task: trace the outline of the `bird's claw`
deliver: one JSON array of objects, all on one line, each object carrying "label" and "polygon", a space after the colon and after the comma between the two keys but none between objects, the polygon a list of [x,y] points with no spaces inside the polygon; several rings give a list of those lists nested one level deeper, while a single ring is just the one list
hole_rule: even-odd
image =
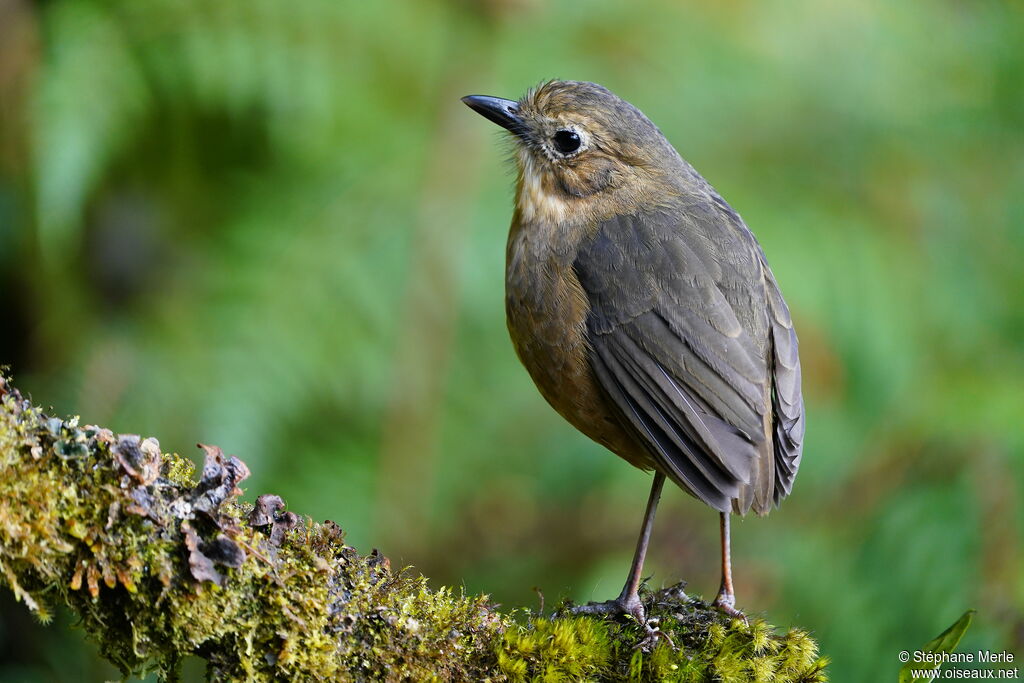
[{"label": "bird's claw", "polygon": [[722,591],[721,590],[712,604],[719,611],[733,618],[739,619],[743,621],[745,625],[749,625],[748,619],[743,612],[735,608],[735,598],[733,594]]},{"label": "bird's claw", "polygon": [[573,614],[612,616],[627,615],[636,621],[645,631],[645,636],[636,647],[646,652],[652,651],[659,639],[664,639],[673,650],[675,649],[674,643],[669,635],[657,628],[658,619],[654,618],[648,619],[644,608],[638,596],[634,595],[598,603],[590,602],[585,605],[573,606],[569,611]]},{"label": "bird's claw", "polygon": [[658,639],[664,639],[671,650],[675,650],[674,642],[670,636],[652,624],[658,624],[658,619],[652,619],[641,622],[645,630],[646,634],[644,638],[636,647],[644,652],[650,652],[655,648]]}]

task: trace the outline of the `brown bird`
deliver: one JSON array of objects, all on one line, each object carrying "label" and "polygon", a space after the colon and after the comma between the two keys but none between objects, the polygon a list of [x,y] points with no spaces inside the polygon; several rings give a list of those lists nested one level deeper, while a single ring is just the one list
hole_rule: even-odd
[{"label": "brown bird", "polygon": [[730,565],[729,513],[767,513],[790,493],[800,461],[805,426],[797,339],[788,310],[761,247],[739,215],[675,149],[644,114],[597,83],[553,80],[530,91],[519,101],[475,95],[462,98],[470,108],[514,134],[518,171],[515,206],[506,252],[506,307],[508,327],[516,352],[547,402],[577,429],[638,468],[656,472],[629,576],[618,599],[579,608],[590,613],[627,613],[647,625],[638,592],[644,556],[665,477],[721,514],[722,582],[714,605],[737,617]]}]

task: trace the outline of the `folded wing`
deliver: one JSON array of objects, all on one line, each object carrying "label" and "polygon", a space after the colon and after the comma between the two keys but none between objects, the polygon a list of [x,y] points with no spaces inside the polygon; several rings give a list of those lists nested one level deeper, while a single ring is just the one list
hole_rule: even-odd
[{"label": "folded wing", "polygon": [[[785,305],[755,241],[735,214],[724,214],[712,205],[616,217],[600,224],[592,239],[578,253],[574,268],[591,306],[587,326],[591,367],[623,422],[646,447],[660,467],[676,483],[715,509],[726,512],[735,504],[763,512],[789,492],[798,465],[803,424],[795,334]],[[714,222],[734,220],[740,225],[715,226]],[[715,241],[717,229],[725,239]]]}]

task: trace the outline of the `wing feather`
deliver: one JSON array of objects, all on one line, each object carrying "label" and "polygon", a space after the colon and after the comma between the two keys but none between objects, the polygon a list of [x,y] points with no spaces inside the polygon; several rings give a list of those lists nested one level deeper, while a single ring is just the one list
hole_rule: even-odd
[{"label": "wing feather", "polygon": [[[589,244],[580,250],[574,267],[591,304],[587,327],[594,373],[624,421],[645,444],[662,470],[683,488],[711,506],[725,512],[751,481],[768,436],[764,431],[768,375],[766,351],[752,335],[744,315],[739,315],[717,281],[741,271],[706,257],[679,222],[678,213],[660,212],[615,218],[601,224]],[[752,290],[759,284],[750,272]]]},{"label": "wing feather", "polygon": [[770,313],[772,348],[772,395],[774,450],[776,470],[774,501],[776,505],[790,493],[802,456],[802,447],[805,430],[804,408],[801,386],[801,369],[798,350],[798,341],[789,311],[767,263],[763,262],[767,282],[768,304]]}]

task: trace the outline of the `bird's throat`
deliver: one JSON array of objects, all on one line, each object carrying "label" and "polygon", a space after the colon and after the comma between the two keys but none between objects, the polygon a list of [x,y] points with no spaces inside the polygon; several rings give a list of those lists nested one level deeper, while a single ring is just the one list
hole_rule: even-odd
[{"label": "bird's throat", "polygon": [[521,148],[518,159],[520,174],[517,190],[517,206],[524,220],[530,222],[538,222],[559,224],[573,217],[574,212],[572,204],[554,185],[553,179],[546,174],[528,150]]}]

